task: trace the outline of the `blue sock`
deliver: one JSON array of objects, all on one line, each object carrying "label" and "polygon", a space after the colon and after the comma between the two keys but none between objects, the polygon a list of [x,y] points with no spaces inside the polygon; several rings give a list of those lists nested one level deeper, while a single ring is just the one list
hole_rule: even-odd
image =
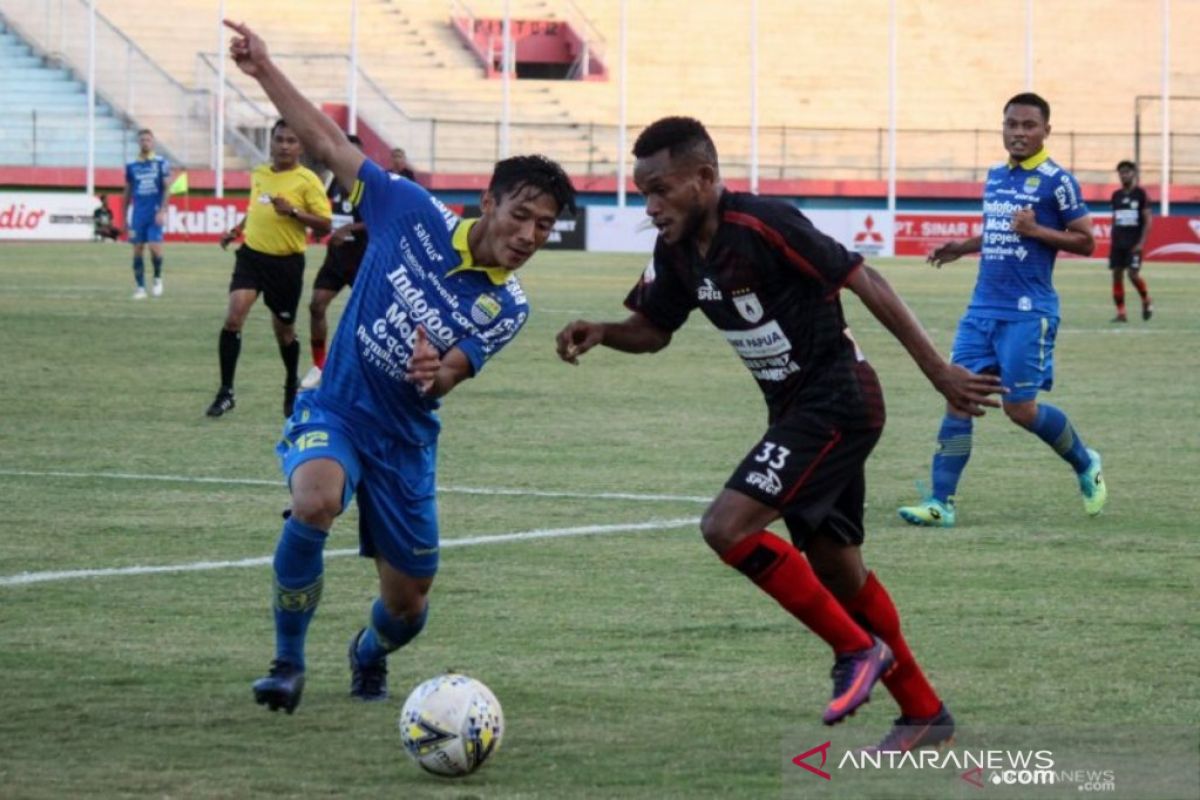
[{"label": "blue sock", "polygon": [[152,259],[153,271],[155,279],[160,279],[162,275],[163,256],[152,255]]},{"label": "blue sock", "polygon": [[1090,465],[1090,457],[1087,452],[1086,446],[1073,427],[1064,412],[1050,404],[1039,404],[1036,418],[1030,430],[1048,445],[1074,468],[1077,474],[1084,472]]},{"label": "blue sock", "polygon": [[938,448],[933,457],[931,476],[933,497],[944,503],[957,492],[957,486],[970,456],[972,441],[973,421],[969,418],[961,418],[948,414],[944,416],[938,436]]},{"label": "blue sock", "polygon": [[292,516],[285,523],[274,555],[274,611],[277,659],[304,667],[304,646],[307,628],[319,602],[323,586],[323,552],[328,532],[304,524]]},{"label": "blue sock", "polygon": [[144,258],[141,256],[134,256],[132,263],[136,286],[145,288],[145,281]]},{"label": "blue sock", "polygon": [[393,617],[389,614],[381,599],[377,599],[372,607],[370,623],[359,640],[356,654],[360,663],[367,664],[375,663],[384,658],[389,653],[402,647],[418,635],[425,625],[428,614],[428,601],[417,618],[410,623],[401,618]]}]

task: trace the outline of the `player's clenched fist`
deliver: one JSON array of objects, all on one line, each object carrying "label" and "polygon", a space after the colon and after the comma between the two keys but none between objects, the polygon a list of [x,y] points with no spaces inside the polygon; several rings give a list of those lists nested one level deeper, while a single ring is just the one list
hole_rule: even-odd
[{"label": "player's clenched fist", "polygon": [[415,335],[412,354],[409,360],[406,376],[406,380],[413,384],[422,395],[427,394],[433,386],[441,363],[438,351],[428,340],[426,332],[422,326],[418,326]]},{"label": "player's clenched fist", "polygon": [[603,324],[579,320],[570,323],[561,330],[556,337],[557,353],[562,360],[572,364],[577,364],[578,357],[602,342],[604,331]]}]

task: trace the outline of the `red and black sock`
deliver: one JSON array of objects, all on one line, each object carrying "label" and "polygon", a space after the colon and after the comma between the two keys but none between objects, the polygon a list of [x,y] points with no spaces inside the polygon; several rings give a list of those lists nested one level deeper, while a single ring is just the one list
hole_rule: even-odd
[{"label": "red and black sock", "polygon": [[794,546],[766,531],[760,531],[747,537],[721,556],[723,561],[743,573],[784,608],[829,644],[839,654],[866,649],[873,645],[873,640],[850,616],[818,579],[807,560]]},{"label": "red and black sock", "polygon": [[323,370],[325,365],[326,357],[326,341],[323,339],[311,339],[310,342],[313,362],[316,367]]},{"label": "red and black sock", "polygon": [[858,595],[844,606],[869,631],[877,636],[891,648],[895,659],[893,668],[883,677],[883,682],[900,706],[902,715],[913,718],[928,718],[937,714],[941,706],[941,701],[918,665],[902,634],[898,611],[885,588],[871,571]]},{"label": "red and black sock", "polygon": [[1123,315],[1126,313],[1125,304],[1125,293],[1123,280],[1114,280],[1112,286],[1112,294],[1114,303],[1116,306],[1118,315]]},{"label": "red and black sock", "polygon": [[1150,302],[1147,285],[1143,279],[1137,274],[1131,274],[1130,279],[1132,284],[1134,285],[1138,292],[1144,305],[1148,305]]}]

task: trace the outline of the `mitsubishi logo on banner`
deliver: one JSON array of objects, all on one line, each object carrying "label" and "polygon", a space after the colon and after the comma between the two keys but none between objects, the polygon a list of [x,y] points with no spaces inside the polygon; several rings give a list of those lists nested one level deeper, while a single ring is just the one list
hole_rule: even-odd
[{"label": "mitsubishi logo on banner", "polygon": [[892,256],[894,252],[894,216],[886,211],[871,210],[871,211],[851,211],[850,227],[852,234],[850,249],[867,256]]}]

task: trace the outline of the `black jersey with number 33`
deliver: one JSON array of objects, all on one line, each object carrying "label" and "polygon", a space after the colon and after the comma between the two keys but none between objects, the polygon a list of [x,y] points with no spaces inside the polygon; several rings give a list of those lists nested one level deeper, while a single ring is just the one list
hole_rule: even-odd
[{"label": "black jersey with number 33", "polygon": [[849,335],[838,294],[863,260],[820,231],[798,209],[783,201],[727,191],[722,194],[719,206],[720,224],[704,258],[688,240],[671,246],[658,239],[652,260],[624,303],[628,309],[644,314],[656,326],[671,333],[681,327],[693,308],[699,308],[730,343],[763,390],[772,422],[785,412],[802,411],[832,418],[849,427],[880,427],[883,423],[883,401],[877,378]]}]

